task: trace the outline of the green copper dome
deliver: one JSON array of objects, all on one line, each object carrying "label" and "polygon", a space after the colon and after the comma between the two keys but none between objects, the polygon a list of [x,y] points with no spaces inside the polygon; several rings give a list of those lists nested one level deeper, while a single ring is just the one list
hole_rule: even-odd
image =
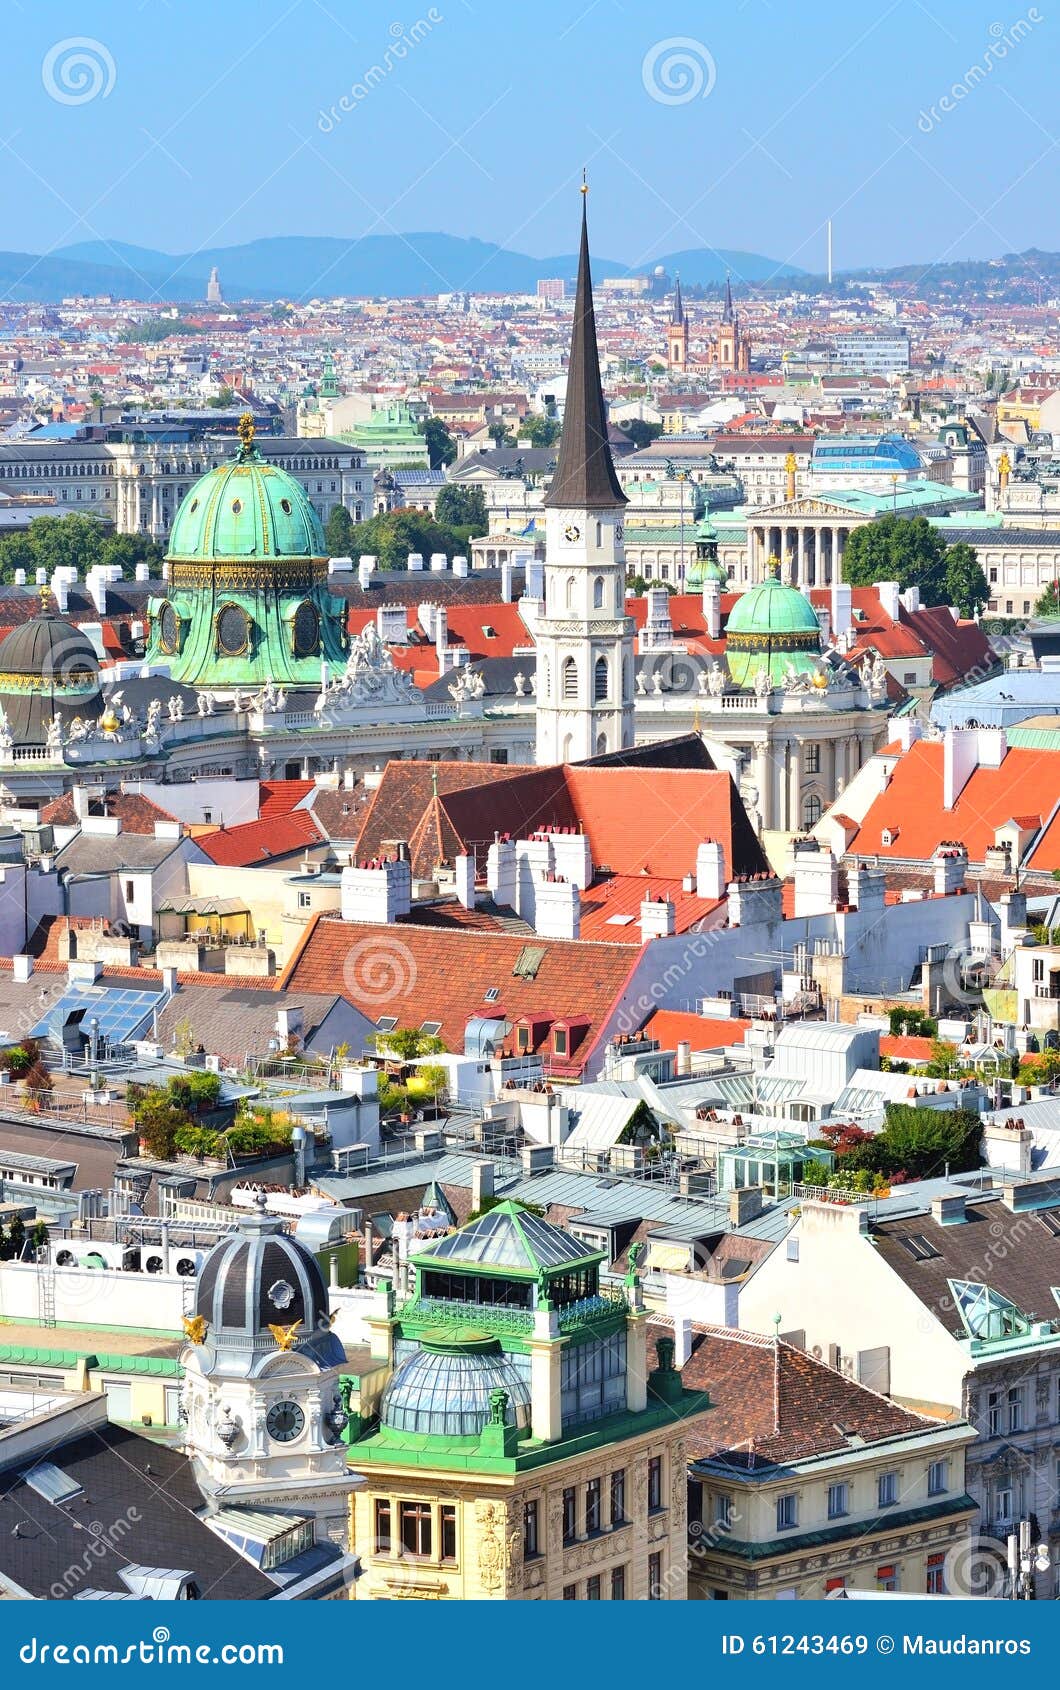
[{"label": "green copper dome", "polygon": [[192,487],[179,508],[171,533],[168,551],[169,559],[204,561],[228,559],[326,558],[327,547],[321,522],[300,484],[285,472],[261,458],[248,437],[235,458],[206,473]]},{"label": "green copper dome", "polygon": [[790,666],[798,673],[816,671],[820,652],[820,625],[812,605],[797,588],[782,583],[776,574],[771,574],[763,582],[741,594],[728,619],[726,629],[726,654],[730,674],[738,686],[752,686],[757,675],[765,668],[772,683],[780,684]]},{"label": "green copper dome", "polygon": [[345,602],[329,592],[327,546],[319,516],[297,480],[261,458],[254,446],[253,419],[244,415],[240,424],[240,449],[235,457],[199,479],[181,504],[171,534],[165,595],[149,600],[150,633],[147,661],[165,666],[174,681],[222,692],[274,683],[276,687],[320,685],[323,662],[333,671],[346,663]]}]

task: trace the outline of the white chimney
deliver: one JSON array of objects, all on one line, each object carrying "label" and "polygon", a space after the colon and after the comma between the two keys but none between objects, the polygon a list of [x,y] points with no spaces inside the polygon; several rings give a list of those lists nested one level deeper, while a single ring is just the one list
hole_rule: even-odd
[{"label": "white chimney", "polygon": [[673,935],[675,931],[676,919],[674,903],[667,899],[655,899],[648,895],[640,904],[640,925],[642,942]]},{"label": "white chimney", "polygon": [[779,922],[782,918],[782,890],[780,882],[774,877],[765,875],[745,880],[735,880],[728,885],[728,918],[730,927],[751,926],[764,923]]},{"label": "white chimney", "polygon": [[468,578],[470,571],[469,559],[463,555],[455,555],[452,561],[452,572],[455,578]]},{"label": "white chimney", "polygon": [[435,606],[433,635],[438,662],[439,673],[444,675],[448,666],[446,660],[448,649],[448,632],[447,611],[444,605]]},{"label": "white chimney", "polygon": [[456,855],[454,866],[455,872],[455,888],[458,901],[465,908],[472,911],[475,907],[475,858],[473,854]]},{"label": "white chimney", "polygon": [[407,568],[409,572],[419,572],[423,570],[424,566],[423,555],[418,553],[409,553],[407,557]]},{"label": "white chimney", "polygon": [[12,968],[14,981],[18,983],[25,983],[32,976],[34,968],[34,960],[30,955],[22,953],[12,956]]},{"label": "white chimney", "polygon": [[375,569],[377,559],[374,555],[365,554],[359,556],[357,568],[359,585],[362,590],[367,590],[370,585],[372,575]]},{"label": "white chimney", "polygon": [[150,580],[150,569],[148,563],[137,563],[135,566],[135,579],[139,582],[146,582]]},{"label": "white chimney", "polygon": [[797,918],[835,913],[838,900],[838,863],[829,848],[811,848],[804,842],[794,853],[794,913]]},{"label": "white chimney", "polygon": [[937,848],[933,860],[934,878],[934,890],[937,895],[951,894],[964,888],[967,854],[964,845],[955,844],[941,845]]},{"label": "white chimney", "polygon": [[833,642],[837,643],[853,629],[852,599],[852,590],[849,584],[837,581],[833,583],[831,590],[831,635]]},{"label": "white chimney", "polygon": [[696,895],[701,898],[717,901],[726,895],[726,879],[724,851],[720,841],[706,840],[697,847],[696,862]]},{"label": "white chimney", "polygon": [[430,571],[437,573],[447,572],[448,568],[448,561],[446,553],[434,553],[430,555]]},{"label": "white chimney", "polygon": [[848,871],[848,893],[850,902],[859,913],[875,913],[884,910],[886,890],[885,871],[856,859]]},{"label": "white chimney", "polygon": [[494,901],[501,906],[515,909],[517,901],[517,878],[518,872],[516,846],[514,840],[497,838],[489,847],[487,857],[487,888]]},{"label": "white chimney", "polygon": [[488,1161],[475,1161],[471,1171],[471,1196],[472,1212],[479,1210],[485,1200],[494,1195],[494,1164]]},{"label": "white chimney", "polygon": [[558,939],[576,939],[580,937],[580,894],[577,885],[562,879],[539,879],[535,886],[535,930],[540,937]]},{"label": "white chimney", "polygon": [[876,583],[876,591],[883,611],[892,621],[897,622],[899,618],[900,596],[899,586],[897,582],[885,581]]},{"label": "white chimney", "polygon": [[511,603],[514,595],[514,567],[512,561],[507,559],[502,562],[500,567],[501,583],[501,598],[503,603]]},{"label": "white chimney", "polygon": [[341,877],[341,914],[344,922],[389,924],[410,913],[412,904],[412,881],[410,863],[402,857],[387,860],[375,859],[357,866],[351,865],[343,869]]},{"label": "white chimney", "polygon": [[709,579],[703,582],[702,593],[702,605],[706,634],[712,640],[720,639],[721,632],[721,584],[717,580]]}]

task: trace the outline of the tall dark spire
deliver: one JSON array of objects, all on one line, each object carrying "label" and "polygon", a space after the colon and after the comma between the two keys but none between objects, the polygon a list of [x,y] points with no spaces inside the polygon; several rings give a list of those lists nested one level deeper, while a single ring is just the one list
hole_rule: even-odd
[{"label": "tall dark spire", "polygon": [[585,188],[583,184],[582,228],[574,319],[568,370],[564,420],[556,470],[545,500],[546,506],[580,509],[609,508],[623,505],[627,502],[616,477],[607,436],[607,423],[601,384],[590,267],[585,200]]},{"label": "tall dark spire", "polygon": [[675,274],[675,283],[672,322],[675,326],[684,326],[685,318],[679,274]]},{"label": "tall dark spire", "polygon": [[722,323],[731,323],[733,320],[733,312],[734,312],[730,277],[727,272],[726,281],[725,298],[722,319]]}]

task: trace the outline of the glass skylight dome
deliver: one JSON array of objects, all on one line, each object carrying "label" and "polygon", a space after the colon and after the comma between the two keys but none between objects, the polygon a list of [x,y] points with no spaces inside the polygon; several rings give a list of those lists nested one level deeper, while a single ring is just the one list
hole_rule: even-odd
[{"label": "glass skylight dome", "polygon": [[450,1437],[479,1436],[490,1418],[490,1393],[502,1389],[507,1395],[505,1424],[522,1428],[530,1424],[531,1404],[529,1381],[520,1371],[514,1359],[502,1353],[497,1343],[481,1334],[421,1340],[423,1347],[396,1369],[382,1397],[381,1424],[399,1432]]}]

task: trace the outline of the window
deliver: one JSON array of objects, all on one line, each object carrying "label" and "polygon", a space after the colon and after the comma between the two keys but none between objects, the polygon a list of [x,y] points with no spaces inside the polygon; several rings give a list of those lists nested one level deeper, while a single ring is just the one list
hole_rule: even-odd
[{"label": "window", "polygon": [[577,664],[573,656],[569,656],[562,663],[562,695],[564,699],[572,700],[577,698],[578,685]]},{"label": "window", "polygon": [[442,1504],[440,1508],[440,1526],[441,1560],[455,1562],[457,1558],[457,1513],[455,1505]]},{"label": "window", "polygon": [[914,1261],[922,1262],[939,1256],[939,1251],[927,1239],[920,1235],[910,1235],[900,1240]]},{"label": "window", "polygon": [[897,1592],[899,1588],[899,1570],[897,1565],[889,1564],[876,1568],[877,1590],[884,1591]]},{"label": "window", "polygon": [[926,1582],[925,1587],[927,1594],[938,1595],[946,1595],[944,1573],[945,1555],[941,1553],[933,1553],[928,1555],[926,1565]]},{"label": "window", "polygon": [[589,1601],[597,1601],[601,1600],[601,1580],[600,1575],[595,1575],[587,1579],[585,1599]]},{"label": "window", "polygon": [[625,1470],[617,1470],[611,1474],[610,1485],[610,1521],[612,1528],[626,1524],[625,1498]]},{"label": "window", "polygon": [[653,1552],[648,1555],[648,1600],[662,1600],[662,1556],[660,1552]]},{"label": "window", "polygon": [[836,1590],[841,1590],[846,1588],[846,1581],[844,1576],[838,1576],[827,1579],[825,1586],[825,1596]]},{"label": "window", "polygon": [[987,1427],[988,1435],[993,1436],[999,1435],[1001,1430],[1001,1419],[1000,1392],[992,1389],[987,1396]]},{"label": "window", "polygon": [[566,1056],[568,1052],[568,1036],[566,1028],[553,1028],[553,1053],[558,1056]]},{"label": "window", "polygon": [[573,1601],[577,1599],[577,1587],[573,1584],[563,1586],[562,1600],[567,1601]]},{"label": "window", "polygon": [[796,1263],[799,1261],[799,1240],[796,1238],[789,1238],[786,1242],[786,1261]]},{"label": "window", "polygon": [[849,1486],[845,1483],[837,1483],[829,1486],[828,1495],[828,1519],[840,1518],[849,1512]]},{"label": "window", "polygon": [[135,882],[128,878],[125,882],[125,898],[126,902],[132,902],[135,897]]},{"label": "window", "polygon": [[524,1548],[524,1558],[534,1558],[540,1553],[539,1544],[539,1502],[535,1499],[524,1503],[524,1521],[523,1526]]},{"label": "window", "polygon": [[568,1486],[563,1490],[562,1509],[562,1533],[564,1545],[570,1545],[576,1541],[577,1526],[576,1521],[576,1496],[574,1486]]},{"label": "window", "polygon": [[943,1494],[948,1489],[948,1462],[944,1459],[933,1462],[928,1468],[928,1494],[934,1496]]},{"label": "window", "polygon": [[378,1555],[390,1554],[392,1550],[391,1504],[388,1498],[376,1499],[375,1513],[374,1553]]},{"label": "window", "polygon": [[525,1025],[520,1025],[517,1029],[517,1048],[520,1053],[524,1053],[529,1051],[531,1042],[531,1037],[530,1028]]},{"label": "window", "polygon": [[716,1493],[714,1497],[713,1512],[715,1526],[727,1531],[731,1528],[732,1518],[732,1496],[728,1493]]},{"label": "window", "polygon": [[609,680],[608,663],[606,657],[601,656],[596,659],[594,670],[594,699],[598,702],[607,699],[609,687]]},{"label": "window", "polygon": [[780,1531],[794,1528],[797,1524],[798,1518],[797,1496],[793,1493],[787,1493],[778,1497],[776,1503],[776,1529]]},{"label": "window", "polygon": [[597,576],[594,581],[593,596],[593,604],[594,608],[599,609],[603,608],[604,602],[604,582],[602,577]]},{"label": "window", "polygon": [[311,893],[304,891],[300,891],[297,897],[297,901],[299,909],[310,909],[312,905],[312,900]]},{"label": "window", "polygon": [[612,1569],[611,1574],[611,1601],[617,1601],[624,1600],[626,1596],[626,1569],[623,1564]]},{"label": "window", "polygon": [[878,1507],[882,1508],[892,1506],[898,1501],[898,1475],[896,1471],[889,1471],[879,1475],[877,1487],[878,1495]]},{"label": "window", "polygon": [[1011,1485],[1003,1484],[997,1487],[995,1493],[995,1515],[998,1523],[1005,1523],[1010,1522],[1014,1519],[1013,1492]]},{"label": "window", "polygon": [[601,1482],[598,1477],[587,1481],[585,1488],[585,1531],[587,1535],[598,1534],[601,1528]]},{"label": "window", "polygon": [[410,1557],[421,1558],[430,1557],[432,1550],[432,1512],[429,1504],[417,1502],[400,1502],[399,1507],[402,1553]]},{"label": "window", "polygon": [[1026,1395],[1024,1386],[1014,1386],[1009,1389],[1007,1396],[1007,1425],[1009,1433],[1023,1430],[1025,1422],[1025,1407]]},{"label": "window", "polygon": [[822,812],[822,804],[820,799],[816,794],[811,794],[805,799],[803,804],[802,825],[804,830],[809,830],[819,822]]},{"label": "window", "polygon": [[648,1512],[659,1512],[662,1508],[662,1457],[656,1456],[649,1459],[648,1468]]},{"label": "window", "polygon": [[819,774],[821,765],[819,744],[809,743],[804,746],[804,766],[806,774]]}]

